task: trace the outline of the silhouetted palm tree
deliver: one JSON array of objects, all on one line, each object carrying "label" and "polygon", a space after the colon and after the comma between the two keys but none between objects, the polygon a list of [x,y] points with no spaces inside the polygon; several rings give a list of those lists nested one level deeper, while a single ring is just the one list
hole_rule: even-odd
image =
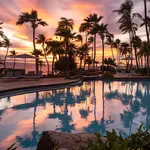
[{"label": "silhouetted palm tree", "polygon": [[[41,50],[37,50],[37,49],[34,50],[33,51],[31,51],[31,54],[34,55],[38,64],[37,64],[38,70],[39,70],[39,56],[42,56],[43,55]],[[38,71],[36,70],[36,71]],[[36,73],[37,73],[37,72]]]},{"label": "silhouetted palm tree", "polygon": [[5,47],[7,49],[6,52],[4,60],[4,68],[6,68],[6,63],[9,50],[10,46],[12,46],[12,45],[9,39],[5,36],[3,40],[3,44],[2,42],[3,47]]},{"label": "silhouetted palm tree", "polygon": [[[126,59],[129,55],[131,50],[130,47],[129,43],[125,42],[121,43],[119,48],[120,54],[125,56]],[[128,70],[128,67],[129,63],[127,59],[126,60],[126,66]]]},{"label": "silhouetted palm tree", "polygon": [[104,41],[105,37],[109,35],[107,28],[108,25],[107,24],[103,24],[102,22],[102,24],[98,26],[98,33],[101,39],[102,43],[102,70],[104,73]]},{"label": "silhouetted palm tree", "polygon": [[85,22],[81,24],[79,28],[79,32],[82,33],[82,32],[86,34],[86,39],[85,43],[89,42],[88,41],[87,36],[88,38],[90,24],[87,22]]},{"label": "silhouetted palm tree", "polygon": [[89,46],[92,44],[92,48],[91,46],[92,52],[92,56],[91,57],[93,61],[94,55],[94,51],[92,50],[94,50],[93,46],[94,48],[93,41],[94,43],[94,39],[91,35],[88,39],[88,42],[87,42]]},{"label": "silhouetted palm tree", "polygon": [[[99,16],[96,14],[90,14],[87,18],[83,19],[85,20],[83,21],[89,25],[88,29],[89,27],[89,33],[93,35],[94,37],[94,59],[93,57],[95,63],[96,59],[96,36],[98,32],[97,27],[98,24],[99,26],[99,23],[103,17],[104,16]],[[95,69],[95,66],[94,67]]]},{"label": "silhouetted palm tree", "polygon": [[84,44],[84,45],[78,48],[77,53],[78,56],[80,60],[80,68],[82,68],[82,63],[83,59],[86,60],[86,56],[88,55],[89,49],[88,45],[86,44]]},{"label": "silhouetted palm tree", "polygon": [[57,53],[61,46],[61,43],[58,41],[52,40],[54,41],[48,41],[46,42],[48,53],[48,54],[52,54],[53,59],[52,60],[52,76],[54,73],[54,64],[55,60],[57,57]]},{"label": "silhouetted palm tree", "polygon": [[150,43],[144,41],[144,43],[143,41],[139,52],[140,57],[141,56],[144,56],[146,59],[147,73],[148,76],[149,72],[149,66],[150,68],[149,63],[150,49]]},{"label": "silhouetted palm tree", "polygon": [[45,63],[41,60],[39,60],[39,63],[40,71],[43,69],[41,68],[45,66]]},{"label": "silhouetted palm tree", "polygon": [[50,71],[49,64],[47,57],[48,53],[47,55],[47,49],[46,51],[45,45],[46,41],[51,40],[53,39],[46,39],[46,38],[43,34],[39,34],[37,38],[36,37],[36,42],[37,44],[41,44],[42,46],[42,47],[44,54],[45,59],[47,64],[48,73],[48,75]]},{"label": "silhouetted palm tree", "polygon": [[75,38],[77,42],[81,42],[81,47],[83,44],[83,38],[81,34],[77,34],[75,37]]},{"label": "silhouetted palm tree", "polygon": [[[132,0],[127,0],[123,3],[122,3],[119,10],[115,10],[112,12],[116,12],[121,16],[117,23],[121,24],[120,25],[119,28],[123,33],[124,34],[128,33],[129,34],[130,46],[131,47],[130,56],[133,57],[132,46],[132,39],[136,34],[137,29],[138,25],[132,20],[135,18],[136,14],[134,13],[133,12],[134,5]],[[131,68],[132,66],[132,58],[131,60]]]},{"label": "silhouetted palm tree", "polygon": [[[25,23],[30,23],[31,25],[32,30],[33,28],[33,45],[34,51],[36,50],[35,39],[35,30],[36,30],[38,26],[47,26],[48,24],[44,21],[42,19],[38,18],[38,14],[36,10],[32,10],[31,13],[25,12],[22,13],[19,17],[17,23],[16,21],[16,25],[23,25]],[[38,68],[39,70],[38,65],[38,60],[36,57],[36,74],[38,74]]]},{"label": "silhouetted palm tree", "polygon": [[112,59],[114,60],[115,59],[113,49],[114,39],[114,35],[112,34],[110,34],[106,36],[107,38],[107,42],[106,40],[105,44],[110,46],[112,54]]},{"label": "silhouetted palm tree", "polygon": [[148,19],[147,12],[147,2],[150,2],[150,0],[143,0],[144,4],[144,13],[145,27],[147,39],[148,42],[150,42],[149,35],[148,26],[148,22],[147,17]]},{"label": "silhouetted palm tree", "polygon": [[120,39],[116,39],[113,44],[113,47],[116,48],[117,52],[117,61],[119,65],[120,62],[120,54],[119,47],[121,42]]},{"label": "silhouetted palm tree", "polygon": [[15,69],[15,60],[17,53],[15,50],[11,50],[13,51],[10,51],[10,57],[11,55],[14,59],[13,69]]},{"label": "silhouetted palm tree", "polygon": [[137,70],[139,68],[138,57],[137,50],[141,48],[142,41],[139,36],[134,36],[132,40],[134,50],[136,61]]}]

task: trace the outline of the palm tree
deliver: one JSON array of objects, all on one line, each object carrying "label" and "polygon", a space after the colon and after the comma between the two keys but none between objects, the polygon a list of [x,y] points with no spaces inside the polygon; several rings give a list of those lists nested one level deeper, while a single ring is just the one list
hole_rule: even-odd
[{"label": "palm tree", "polygon": [[137,49],[140,49],[141,48],[142,40],[141,41],[140,37],[136,36],[134,38],[133,36],[132,43],[133,43],[133,47],[135,51],[134,54],[135,52],[136,64],[138,70],[139,67],[138,60]]},{"label": "palm tree", "polygon": [[48,76],[50,71],[49,63],[47,57],[47,52],[45,46],[46,41],[50,40],[52,39],[46,39],[46,38],[43,34],[39,34],[37,38],[36,37],[36,42],[37,44],[41,44],[42,46],[42,50],[43,48],[44,56],[47,64],[48,72]]},{"label": "palm tree", "polygon": [[[130,53],[131,57],[133,57],[132,46],[132,39],[136,34],[137,29],[138,25],[132,20],[135,18],[136,14],[134,13],[133,12],[134,5],[132,1],[133,0],[127,0],[123,3],[122,3],[119,10],[115,10],[112,12],[117,12],[120,16],[121,14],[121,16],[117,23],[121,24],[120,25],[119,28],[123,33],[124,34],[128,33],[129,35],[130,45],[131,49]],[[132,58],[131,60],[131,68],[132,66]]]},{"label": "palm tree", "polygon": [[57,52],[59,48],[60,50],[60,42],[58,41],[52,40],[54,41],[48,41],[46,42],[48,53],[48,54],[52,54],[53,59],[52,60],[52,76],[54,73],[54,63],[57,56]]},{"label": "palm tree", "polygon": [[[48,24],[44,21],[42,19],[38,18],[38,14],[36,10],[32,10],[31,13],[25,12],[22,13],[19,17],[18,22],[17,20],[16,25],[23,25],[25,23],[30,23],[31,25],[32,30],[33,28],[33,45],[34,51],[36,51],[35,38],[35,31],[39,25],[43,26],[47,26]],[[38,74],[38,68],[39,70],[38,65],[38,60],[36,57],[36,74]]]},{"label": "palm tree", "polygon": [[93,46],[94,38],[92,36],[88,38],[88,40],[87,44],[90,46],[92,43],[92,48],[91,46],[92,52],[92,57],[91,57],[93,61],[94,54],[93,51]]},{"label": "palm tree", "polygon": [[[77,55],[79,56],[80,62],[80,68],[82,68],[82,63],[83,59],[87,60],[86,59],[87,54],[88,56],[89,48],[87,44],[84,44],[84,45],[78,48]],[[85,63],[84,62],[84,64],[85,64]]]},{"label": "palm tree", "polygon": [[85,43],[89,42],[88,41],[88,40],[87,36],[88,38],[90,24],[87,22],[85,22],[81,24],[79,28],[79,32],[81,33],[85,33],[86,35],[86,39]]},{"label": "palm tree", "polygon": [[114,39],[114,35],[113,34],[109,34],[107,37],[107,42],[106,40],[105,44],[110,46],[112,54],[112,58],[115,59],[114,56],[113,47]]},{"label": "palm tree", "polygon": [[120,54],[119,47],[121,42],[120,39],[116,39],[113,44],[113,47],[116,48],[117,52],[117,56],[118,64],[120,63]]},{"label": "palm tree", "polygon": [[98,33],[101,39],[102,43],[102,72],[104,72],[104,40],[107,35],[108,35],[107,26],[109,25],[105,24],[102,23],[102,24],[98,26]]},{"label": "palm tree", "polygon": [[15,60],[17,53],[15,50],[10,51],[11,55],[9,56],[12,56],[14,59],[13,69],[15,69]]},{"label": "palm tree", "polygon": [[147,41],[150,42],[149,35],[148,27],[148,23],[147,16],[148,18],[147,13],[147,1],[150,2],[150,0],[143,0],[144,4],[144,11],[145,19],[144,17],[145,23],[145,28],[147,37]]},{"label": "palm tree", "polygon": [[4,60],[4,68],[6,68],[6,62],[9,50],[10,46],[12,46],[12,45],[9,39],[5,36],[2,44],[4,48],[5,47],[7,49]]},{"label": "palm tree", "polygon": [[119,50],[122,56],[123,55],[124,55],[126,59],[126,66],[128,70],[128,64],[129,66],[128,62],[129,63],[127,59],[129,55],[127,54],[130,54],[130,50],[131,51],[129,43],[125,42],[124,42],[120,44]]},{"label": "palm tree", "polygon": [[147,75],[149,75],[149,63],[150,49],[150,43],[149,43],[145,41],[143,42],[142,43],[141,48],[139,52],[142,57],[143,55],[146,59],[147,69]]},{"label": "palm tree", "polygon": [[72,19],[67,19],[69,18],[62,17],[58,23],[58,28],[62,28],[68,30],[66,29],[73,30],[74,22]]},{"label": "palm tree", "polygon": [[[30,52],[32,53],[30,54],[34,55],[38,63],[38,67],[37,65],[38,69],[39,70],[39,56],[42,56],[43,55],[41,50],[38,50],[36,49]],[[36,69],[36,71],[37,71],[37,70]],[[38,72],[39,72],[39,71],[38,71]]]},{"label": "palm tree", "polygon": [[42,67],[46,66],[45,65],[45,63],[41,60],[39,60],[39,64],[40,70],[41,72]]},{"label": "palm tree", "polygon": [[81,47],[83,44],[83,38],[81,34],[79,34],[75,36],[75,38],[77,42],[81,42]]},{"label": "palm tree", "polygon": [[[93,35],[94,37],[94,59],[93,57],[94,61],[95,63],[96,57],[96,36],[98,32],[97,27],[99,24],[99,23],[103,17],[104,16],[99,16],[96,14],[91,14],[85,19],[84,20],[88,25],[89,23],[89,33]],[[95,69],[95,64],[94,67]]]}]

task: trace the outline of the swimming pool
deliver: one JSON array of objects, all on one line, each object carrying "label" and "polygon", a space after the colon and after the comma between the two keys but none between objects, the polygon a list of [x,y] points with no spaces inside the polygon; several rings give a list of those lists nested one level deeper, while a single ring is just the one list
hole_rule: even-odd
[{"label": "swimming pool", "polygon": [[56,131],[76,133],[83,132],[93,133],[98,132],[105,135],[105,130],[111,131],[112,129],[116,129],[117,132],[122,134],[125,137],[129,136],[131,133],[136,132],[137,129],[141,124],[142,121],[147,129],[150,124],[150,81],[140,81],[136,82],[128,81],[86,81],[81,85],[54,90],[43,91],[24,94],[2,98],[0,98],[0,149],[5,149],[15,142],[19,150],[35,150],[42,131],[51,130]]}]

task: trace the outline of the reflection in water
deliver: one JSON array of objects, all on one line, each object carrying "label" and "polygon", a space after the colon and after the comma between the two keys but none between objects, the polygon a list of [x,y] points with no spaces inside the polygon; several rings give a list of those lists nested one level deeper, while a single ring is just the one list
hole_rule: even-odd
[{"label": "reflection in water", "polygon": [[34,150],[35,149],[42,132],[42,131],[47,130],[52,130],[64,132],[71,132],[75,133],[82,132],[94,133],[98,132],[105,136],[105,130],[110,130],[115,129],[119,132],[125,137],[129,136],[133,132],[135,132],[142,121],[147,129],[150,124],[150,82],[145,81],[141,82],[132,82],[128,81],[124,82],[102,81],[90,81],[88,82],[84,82],[82,86],[78,86],[70,87],[62,89],[39,92],[9,97],[0,99],[0,144],[0,149],[4,149],[13,143],[17,141],[20,149]]}]

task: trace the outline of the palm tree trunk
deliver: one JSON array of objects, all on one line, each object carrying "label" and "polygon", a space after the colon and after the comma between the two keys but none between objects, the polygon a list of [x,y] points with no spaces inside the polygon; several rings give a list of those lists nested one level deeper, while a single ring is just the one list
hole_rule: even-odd
[{"label": "palm tree trunk", "polygon": [[137,70],[139,67],[137,54],[137,49],[138,48],[134,47],[135,53],[136,62]]},{"label": "palm tree trunk", "polygon": [[147,56],[147,75],[149,75],[149,56]]},{"label": "palm tree trunk", "polygon": [[[133,33],[129,32],[130,45],[131,49],[130,55],[131,57],[132,59],[133,58],[133,54],[132,45],[132,35],[131,34]],[[130,66],[132,69],[133,61],[131,58],[131,66]]]},{"label": "palm tree trunk", "polygon": [[54,59],[55,59],[53,55],[52,66],[52,75],[54,75]]},{"label": "palm tree trunk", "polygon": [[104,39],[102,39],[102,73],[104,73]]},{"label": "palm tree trunk", "polygon": [[113,60],[115,60],[113,51],[113,47],[111,43],[111,48],[112,56]]},{"label": "palm tree trunk", "polygon": [[43,46],[44,56],[47,64],[48,74],[49,75],[50,70],[49,67],[50,69],[49,64],[46,54],[44,47],[44,43]]},{"label": "palm tree trunk", "polygon": [[147,39],[148,42],[150,42],[149,35],[148,27],[147,16],[147,4],[146,0],[144,0],[144,7],[145,21],[145,27]]},{"label": "palm tree trunk", "polygon": [[14,55],[14,60],[13,69],[15,69],[15,57]]},{"label": "palm tree trunk", "polygon": [[6,62],[8,54],[9,48],[10,47],[7,47],[6,56],[5,54],[4,63],[4,67],[6,70]]},{"label": "palm tree trunk", "polygon": [[[33,28],[33,44],[34,52],[36,50],[35,41],[35,28]],[[38,59],[40,58],[36,57],[36,63],[35,61],[36,65],[35,63],[36,67],[35,65],[36,71],[37,76],[38,75],[39,69],[38,62],[39,60]]]},{"label": "palm tree trunk", "polygon": [[96,54],[96,33],[94,36],[94,59],[93,57],[94,61],[94,68],[95,70],[95,66]]}]

